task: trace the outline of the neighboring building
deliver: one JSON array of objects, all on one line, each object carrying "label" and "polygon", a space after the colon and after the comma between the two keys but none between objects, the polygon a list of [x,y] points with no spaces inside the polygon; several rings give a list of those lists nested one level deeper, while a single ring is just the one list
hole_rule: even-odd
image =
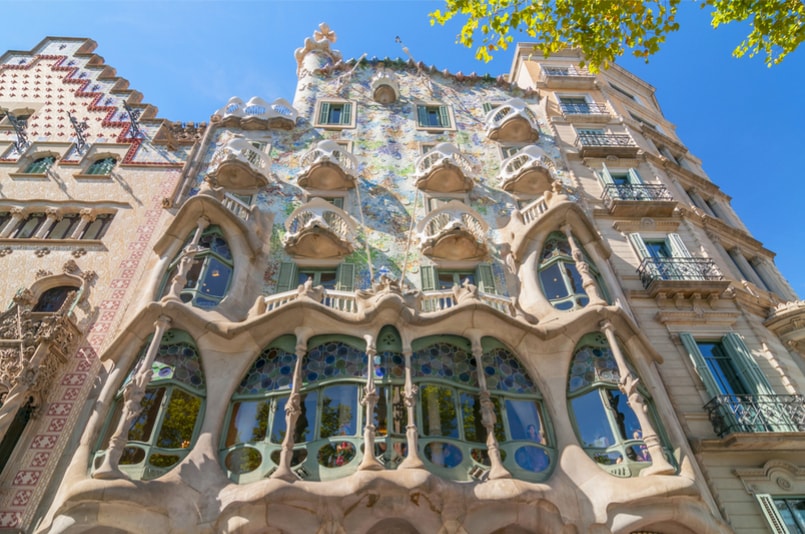
[{"label": "neighboring building", "polygon": [[528,45],[518,46],[509,78],[453,74],[407,60],[343,60],[325,24],[296,53],[299,81],[294,101],[232,98],[203,125],[164,122],[82,39],[47,38],[30,52],[9,52],[0,58],[0,266],[7,274],[0,287],[10,304],[0,319],[0,531],[69,533],[254,532],[656,533],[805,532],[804,397],[805,308],[773,265],[773,255],[751,236],[659,110],[653,88],[617,66],[595,76],[581,69],[575,52],[535,60]]}]

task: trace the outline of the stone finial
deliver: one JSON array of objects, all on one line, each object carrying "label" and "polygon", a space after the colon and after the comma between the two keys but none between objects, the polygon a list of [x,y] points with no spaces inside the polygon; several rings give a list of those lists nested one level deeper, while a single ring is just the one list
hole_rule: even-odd
[{"label": "stone finial", "polygon": [[[330,63],[335,63],[341,60],[342,56],[339,51],[330,49],[330,45],[337,40],[337,36],[335,32],[331,30],[327,23],[321,23],[318,30],[314,31],[312,38],[305,39],[304,46],[296,50],[294,54],[297,61],[297,76],[300,77],[319,69]],[[312,52],[317,52],[312,56],[308,60],[308,54]]]}]

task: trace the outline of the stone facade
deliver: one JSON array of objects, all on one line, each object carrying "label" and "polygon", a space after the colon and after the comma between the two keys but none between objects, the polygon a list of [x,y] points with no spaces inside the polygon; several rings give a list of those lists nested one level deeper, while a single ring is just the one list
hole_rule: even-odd
[{"label": "stone facade", "polygon": [[653,88],[617,66],[596,76],[582,69],[573,51],[538,61],[520,44],[508,77],[468,76],[402,60],[344,60],[334,46],[335,34],[324,24],[296,52],[299,82],[293,101],[232,98],[204,124],[168,123],[93,52],[93,41],[48,37],[30,52],[9,52],[0,59],[0,173],[0,261],[9,274],[1,285],[12,305],[0,318],[0,462],[0,532],[560,532],[677,533],[786,531],[786,511],[802,504],[805,474],[799,452],[804,423],[801,303],[773,265],[773,254],[754,240],[658,109]]}]

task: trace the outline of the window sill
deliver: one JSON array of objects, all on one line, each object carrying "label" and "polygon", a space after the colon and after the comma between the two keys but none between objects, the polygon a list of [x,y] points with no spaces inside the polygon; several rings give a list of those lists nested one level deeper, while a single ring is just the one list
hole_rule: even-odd
[{"label": "window sill", "polygon": [[76,173],[72,175],[76,179],[87,180],[112,181],[112,174],[94,174]]},{"label": "window sill", "polygon": [[338,130],[351,129],[355,128],[355,124],[322,124],[316,123],[313,127],[320,128],[330,130]]},{"label": "window sill", "polygon": [[25,173],[18,172],[14,173],[8,173],[9,178],[17,178],[26,179],[24,178],[33,179],[48,180],[48,177],[46,173]]},{"label": "window sill", "polygon": [[61,239],[35,238],[21,238],[5,237],[0,239],[0,244],[5,245],[41,245],[45,246],[49,245],[58,246],[82,246],[87,245],[95,247],[103,247],[103,240],[97,239],[71,239],[67,238]]}]

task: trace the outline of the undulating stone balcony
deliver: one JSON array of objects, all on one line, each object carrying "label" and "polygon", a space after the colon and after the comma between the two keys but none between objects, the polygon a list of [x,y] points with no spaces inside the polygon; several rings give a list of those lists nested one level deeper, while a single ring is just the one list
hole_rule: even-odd
[{"label": "undulating stone balcony", "polygon": [[239,97],[232,97],[225,106],[214,113],[212,118],[212,122],[220,122],[222,126],[240,128],[247,130],[264,130],[275,128],[290,130],[295,126],[298,113],[287,100],[279,98],[270,103],[258,97],[252,97],[246,104]]},{"label": "undulating stone balcony", "polygon": [[609,184],[605,186],[602,199],[612,215],[620,216],[641,217],[647,216],[656,217],[668,217],[672,215],[677,204],[665,186],[660,184]]},{"label": "undulating stone balcony", "polygon": [[611,156],[629,158],[638,156],[639,148],[629,134],[597,133],[579,133],[576,142],[576,146],[579,152],[582,157],[604,157]]},{"label": "undulating stone balcony", "polygon": [[609,109],[605,102],[596,102],[576,103],[560,102],[560,108],[564,118],[571,121],[576,120],[582,120],[587,123],[592,122],[607,122],[611,117]]},{"label": "undulating stone balcony", "polygon": [[660,293],[682,296],[690,296],[697,294],[703,297],[719,296],[731,284],[724,277],[713,260],[708,258],[679,257],[669,258],[645,258],[641,263],[637,271],[643,285],[652,297]]},{"label": "undulating stone balcony", "polygon": [[301,165],[304,170],[298,181],[300,187],[312,190],[343,190],[355,188],[358,164],[356,158],[336,142],[329,140],[324,140],[319,142],[301,157]]},{"label": "undulating stone balcony", "polygon": [[560,89],[592,89],[595,85],[596,77],[585,68],[574,65],[564,66],[546,66],[541,66],[540,82],[549,88]]},{"label": "undulating stone balcony", "polygon": [[466,192],[472,189],[473,183],[471,175],[472,167],[468,159],[451,143],[440,143],[418,159],[415,164],[415,183],[418,188],[425,191],[445,193]]},{"label": "undulating stone balcony", "polygon": [[396,75],[392,72],[384,68],[377,71],[373,76],[370,83],[374,100],[382,104],[389,104],[397,101],[399,97],[399,88]]},{"label": "undulating stone balcony", "polygon": [[286,221],[285,226],[287,233],[282,241],[288,254],[301,258],[331,259],[341,258],[351,253],[356,247],[356,226],[348,214],[339,208],[321,198],[314,198],[310,201],[293,211]]},{"label": "undulating stone balcony", "polygon": [[781,338],[782,341],[791,347],[805,353],[805,301],[801,300],[782,303],[772,309],[764,325]]},{"label": "undulating stone balcony", "polygon": [[233,190],[252,190],[265,187],[269,181],[271,162],[268,156],[243,138],[233,138],[215,152],[211,162],[209,175],[214,185]]},{"label": "undulating stone balcony", "polygon": [[469,207],[460,201],[452,201],[447,204],[430,212],[426,217],[419,222],[416,229],[422,253],[434,259],[449,260],[481,260],[488,254],[487,236],[488,226],[484,220]]},{"label": "undulating stone balcony", "polygon": [[528,145],[501,163],[500,180],[500,187],[507,192],[529,195],[539,195],[551,189],[553,181],[551,171],[554,167],[553,163],[541,148],[535,145]]},{"label": "undulating stone balcony", "polygon": [[715,433],[720,437],[735,433],[801,432],[805,432],[805,396],[801,395],[719,395],[710,400],[705,406]]},{"label": "undulating stone balcony", "polygon": [[498,141],[517,142],[526,142],[538,140],[539,135],[538,122],[536,116],[523,100],[514,98],[489,111],[486,117],[486,131],[489,139]]}]

